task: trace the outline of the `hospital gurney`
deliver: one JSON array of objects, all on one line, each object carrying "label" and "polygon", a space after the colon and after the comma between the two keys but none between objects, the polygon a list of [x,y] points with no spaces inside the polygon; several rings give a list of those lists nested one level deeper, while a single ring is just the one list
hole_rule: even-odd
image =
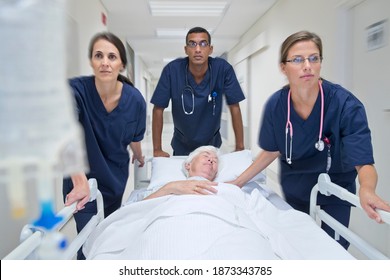
[{"label": "hospital gurney", "polygon": [[[321,221],[325,222],[335,230],[337,234],[342,236],[346,239],[366,256],[370,259],[389,259],[366,241],[350,230],[342,225],[322,210],[316,205],[317,199],[317,193],[320,192],[325,195],[335,195],[344,200],[346,200],[361,209],[358,196],[357,196],[330,182],[330,177],[326,174],[321,174],[318,179],[318,183],[313,188],[311,196],[311,200],[310,213],[311,217],[319,223]],[[281,197],[267,187],[265,183],[265,177],[255,178],[255,182],[251,182],[242,189],[249,193],[256,188],[274,205],[279,209],[287,210],[291,208]],[[135,185],[135,190],[129,198],[129,201],[136,201],[137,197],[141,196],[147,186],[153,181],[153,170],[146,168],[138,171],[136,166]],[[240,174],[247,166],[248,162],[243,162],[240,155],[239,157],[235,156],[228,160],[233,166],[241,165],[240,170],[228,170],[236,176]],[[377,210],[386,224],[390,224],[390,213],[383,211]],[[163,163],[170,170],[176,170],[171,164]],[[160,176],[168,170],[163,167]],[[173,163],[176,159],[181,157],[172,157]],[[162,168],[161,165],[159,165],[155,168]],[[155,181],[159,178],[154,178]],[[339,238],[336,235],[336,240]]]},{"label": "hospital gurney", "polygon": [[62,217],[61,221],[55,225],[52,229],[48,230],[38,227],[33,224],[28,224],[23,227],[20,236],[20,240],[21,244],[8,254],[3,260],[43,259],[71,259],[75,256],[97,224],[99,224],[104,218],[103,198],[100,192],[97,188],[97,183],[95,179],[89,179],[90,190],[91,192],[90,201],[96,200],[97,204],[98,213],[92,217],[88,223],[78,235],[68,244],[68,242],[60,232],[66,223],[70,221],[76,208],[77,202],[63,208],[56,214],[56,217]]},{"label": "hospital gurney", "polygon": [[353,259],[355,258],[323,231],[309,215],[292,209],[284,200],[265,185],[265,177],[262,173],[241,189],[235,186],[224,183],[239,175],[253,161],[250,150],[221,155],[219,163],[220,167],[216,181],[220,182],[217,187],[219,194],[206,196],[192,195],[170,195],[149,200],[141,200],[166,183],[173,180],[184,180],[185,176],[181,169],[184,158],[177,157],[165,158],[155,158],[147,160],[147,165],[135,171],[135,189],[124,206],[104,220],[90,236],[83,248],[87,259],[294,259]]},{"label": "hospital gurney", "polygon": [[[149,200],[141,200],[163,184],[170,180],[181,180],[184,176],[180,169],[184,158],[172,157],[170,158],[150,158],[142,169],[135,164],[134,190],[122,207],[105,219],[92,225],[91,233],[80,237],[80,241],[74,245],[73,253],[60,257],[64,259],[71,257],[83,243],[83,251],[88,259],[246,259],[346,259],[350,260],[355,258],[322,230],[315,219],[321,218],[364,253],[371,259],[384,259],[388,258],[362,240],[355,237],[348,228],[342,228],[314,206],[317,189],[329,184],[336,189],[335,195],[339,196],[343,190],[329,182],[323,183],[323,175],[319,177],[319,183],[313,188],[311,213],[313,217],[293,209],[278,195],[266,186],[266,177],[261,173],[240,190],[235,186],[222,183],[218,184],[218,195],[202,196],[195,195],[167,196]],[[220,158],[220,167],[219,178],[220,182],[229,181],[229,176],[237,176],[249,165],[252,159],[249,150],[228,154]],[[383,219],[388,223],[388,213],[381,213]]]},{"label": "hospital gurney", "polygon": [[[331,182],[330,178],[328,174],[323,173],[319,175],[318,182],[312,189],[310,201],[310,214],[313,219],[317,219],[324,222],[335,230],[337,240],[339,236],[343,237],[370,259],[375,259],[379,260],[384,259],[390,259],[349,229],[340,223],[317,206],[317,196],[318,192],[327,196],[334,195],[350,203],[360,209],[362,209],[358,196]],[[382,219],[386,224],[390,224],[390,213],[379,209],[377,211],[380,215]]]}]

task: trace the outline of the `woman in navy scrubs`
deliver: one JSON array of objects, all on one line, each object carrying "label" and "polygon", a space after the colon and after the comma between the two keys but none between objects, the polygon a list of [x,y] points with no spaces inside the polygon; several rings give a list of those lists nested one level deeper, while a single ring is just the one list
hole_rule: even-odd
[{"label": "woman in navy scrubs", "polygon": [[[89,52],[90,63],[94,72],[93,76],[78,77],[70,80],[70,85],[75,97],[77,108],[78,117],[84,131],[89,167],[89,173],[72,174],[71,178],[64,179],[63,190],[67,205],[81,199],[77,206],[78,213],[74,214],[78,233],[97,211],[95,201],[87,203],[89,196],[88,178],[96,178],[99,189],[103,196],[104,206],[104,213],[106,217],[118,209],[121,205],[122,199],[129,173],[129,166],[130,158],[128,150],[129,144],[133,154],[132,161],[138,160],[140,166],[144,166],[144,159],[141,148],[141,141],[144,137],[146,122],[146,104],[142,95],[132,84],[128,79],[120,74],[125,68],[127,62],[125,48],[120,39],[113,34],[108,32],[95,34],[90,43]],[[78,259],[83,258],[79,251]]]},{"label": "woman in navy scrubs", "polygon": [[[330,82],[321,78],[320,73],[323,54],[321,39],[315,34],[304,30],[291,35],[283,43],[281,48],[280,65],[281,69],[290,83],[272,95],[266,104],[259,134],[259,145],[262,150],[252,165],[235,180],[234,184],[242,186],[254,176],[265,168],[278,157],[280,165],[280,181],[286,201],[295,209],[309,213],[310,195],[312,187],[316,184],[319,174],[327,172],[333,182],[343,187],[351,192],[356,193],[355,179],[357,175],[360,186],[359,194],[360,202],[370,218],[381,222],[379,215],[375,211],[375,207],[390,211],[390,207],[375,194],[377,175],[374,165],[373,151],[370,132],[363,104],[350,92],[339,85]],[[318,202],[323,210],[348,227],[350,216],[350,205],[333,196],[328,197],[320,195]],[[334,231],[323,223],[322,227],[329,235],[334,236]],[[346,248],[350,245],[342,238],[339,242]]]}]

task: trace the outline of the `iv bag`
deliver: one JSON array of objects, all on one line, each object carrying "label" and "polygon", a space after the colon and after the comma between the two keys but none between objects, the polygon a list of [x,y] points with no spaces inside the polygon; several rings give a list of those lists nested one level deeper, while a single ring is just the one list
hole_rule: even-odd
[{"label": "iv bag", "polygon": [[[66,23],[65,4],[64,0],[0,0],[0,36],[1,40],[0,59],[2,65],[0,71],[0,186],[6,185],[14,216],[22,216],[25,211],[26,198],[24,198],[25,188],[32,181],[49,187],[40,192],[42,201],[52,199],[51,190],[53,178],[59,175],[67,176],[77,172],[87,172],[87,163],[82,130],[77,120],[74,104],[74,100],[67,82],[66,71]],[[48,184],[44,183],[46,179]]]},{"label": "iv bag", "polygon": [[84,171],[87,167],[82,132],[77,121],[72,96],[66,78],[66,23],[64,0],[24,0],[14,1],[0,0],[0,34],[1,42],[0,60],[2,64],[0,68],[0,160],[5,164],[10,158],[39,159],[59,164],[62,168],[63,174],[68,175],[73,172]]}]

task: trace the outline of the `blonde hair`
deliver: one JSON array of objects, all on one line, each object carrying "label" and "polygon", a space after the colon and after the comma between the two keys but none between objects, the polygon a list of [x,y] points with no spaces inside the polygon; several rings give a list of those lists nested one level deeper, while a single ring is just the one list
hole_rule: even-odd
[{"label": "blonde hair", "polygon": [[209,146],[203,146],[199,147],[189,154],[187,158],[184,161],[182,167],[183,171],[187,178],[189,175],[188,170],[185,168],[187,163],[188,164],[191,163],[194,158],[203,152],[209,152],[214,153],[217,157],[219,162],[219,156],[220,154],[219,149],[211,145],[207,145]]}]

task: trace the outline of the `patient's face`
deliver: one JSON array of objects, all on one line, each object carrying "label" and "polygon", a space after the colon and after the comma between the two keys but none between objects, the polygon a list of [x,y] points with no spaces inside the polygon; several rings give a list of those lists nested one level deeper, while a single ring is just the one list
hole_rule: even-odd
[{"label": "patient's face", "polygon": [[189,173],[189,176],[201,176],[211,181],[213,181],[215,178],[217,174],[218,170],[218,158],[216,154],[211,152],[203,152],[198,155],[189,163],[187,167],[186,167]]}]

